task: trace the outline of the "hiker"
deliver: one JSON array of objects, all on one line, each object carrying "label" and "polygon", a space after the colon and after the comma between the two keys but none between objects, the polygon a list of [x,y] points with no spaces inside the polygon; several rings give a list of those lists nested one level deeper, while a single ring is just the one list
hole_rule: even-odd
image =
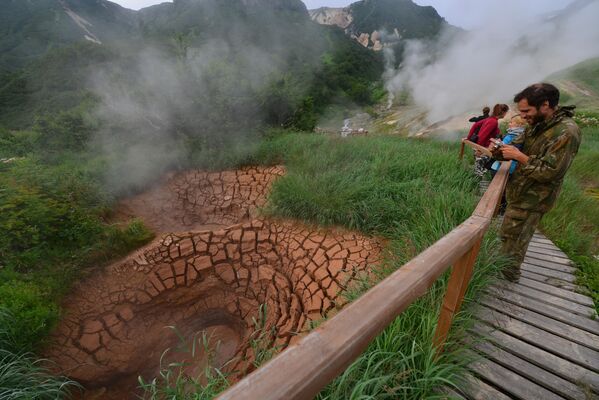
[{"label": "hiker", "polygon": [[[516,138],[509,144],[493,149],[496,158],[517,161],[518,165],[508,182],[506,188],[507,206],[500,232],[502,244],[501,252],[510,258],[510,263],[503,273],[508,280],[517,281],[520,276],[520,266],[523,261],[529,243],[543,215],[554,206],[566,172],[570,166],[578,150],[580,143],[580,130],[572,119],[574,107],[558,107],[560,92],[555,86],[545,83],[538,83],[528,87],[514,97],[521,117],[528,123],[528,127],[523,134]],[[517,146],[522,146],[520,151]]]},{"label": "hiker", "polygon": [[490,109],[488,106],[485,106],[482,110],[483,115],[473,117],[469,119],[469,123],[470,122],[474,123],[480,121],[489,117]]},{"label": "hiker", "polygon": [[[488,147],[492,138],[496,138],[500,133],[498,120],[504,117],[509,109],[509,107],[505,104],[496,104],[493,108],[493,113],[490,117],[474,123],[469,132],[467,139],[484,147]],[[483,176],[486,171],[485,164],[490,160],[475,152],[475,161],[474,170],[476,175]]]}]

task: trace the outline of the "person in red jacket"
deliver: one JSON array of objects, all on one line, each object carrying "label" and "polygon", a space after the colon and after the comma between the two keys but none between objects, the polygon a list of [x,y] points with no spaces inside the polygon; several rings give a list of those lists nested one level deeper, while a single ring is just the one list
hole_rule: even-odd
[{"label": "person in red jacket", "polygon": [[[505,104],[496,104],[493,108],[493,112],[490,117],[474,123],[469,132],[467,139],[484,147],[489,147],[491,139],[498,137],[500,133],[498,120],[504,117],[509,109],[509,107]],[[477,152],[475,154],[474,173],[479,176],[482,177],[486,171],[485,165],[488,161],[488,157],[482,157],[482,155]]]},{"label": "person in red jacket", "polygon": [[[500,134],[498,120],[504,117],[509,109],[509,107],[505,104],[496,104],[493,108],[493,112],[490,117],[479,121],[473,124],[469,132],[467,139],[472,141],[484,147],[488,147],[492,138],[496,138]],[[476,135],[476,141],[471,139]]]}]

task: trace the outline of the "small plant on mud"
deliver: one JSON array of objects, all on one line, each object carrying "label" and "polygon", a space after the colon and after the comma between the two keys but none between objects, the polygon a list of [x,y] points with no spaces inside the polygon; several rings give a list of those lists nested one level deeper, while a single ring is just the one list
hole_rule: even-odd
[{"label": "small plant on mud", "polygon": [[189,347],[186,338],[173,326],[169,326],[179,337],[180,342],[174,351],[185,353],[193,360],[202,349],[208,357],[208,362],[201,375],[197,377],[190,376],[184,371],[190,365],[185,362],[166,362],[166,356],[172,351],[170,347],[161,354],[159,375],[150,381],[146,381],[142,376],[138,376],[139,386],[144,392],[140,399],[160,400],[165,399],[188,400],[198,400],[211,399],[215,397],[229,386],[227,376],[220,370],[211,366],[214,359],[215,350],[211,348],[209,335],[204,331],[194,335]]},{"label": "small plant on mud", "polygon": [[252,318],[254,330],[250,337],[250,346],[253,351],[254,358],[252,362],[253,366],[257,368],[272,358],[280,350],[280,346],[273,346],[272,342],[275,335],[275,328],[274,326],[269,329],[266,329],[267,314],[267,308],[266,304],[262,304],[259,308],[258,321],[256,318]]}]

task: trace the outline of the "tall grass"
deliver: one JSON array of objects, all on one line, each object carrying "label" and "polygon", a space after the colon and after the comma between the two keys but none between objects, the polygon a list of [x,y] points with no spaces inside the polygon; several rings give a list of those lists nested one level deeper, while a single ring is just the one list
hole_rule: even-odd
[{"label": "tall grass", "polygon": [[[396,258],[376,272],[380,279],[412,258],[470,216],[478,200],[476,179],[457,160],[457,144],[387,137],[355,138],[345,140],[312,135],[291,134],[277,137],[263,145],[259,158],[264,162],[284,162],[288,170],[286,176],[275,182],[266,212],[274,216],[295,218],[325,225],[339,225],[388,238]],[[425,296],[410,307],[375,339],[364,353],[340,376],[320,393],[319,399],[382,399],[386,398],[419,399],[439,396],[438,387],[455,385],[467,360],[462,353],[463,345],[451,345],[471,320],[465,312],[458,315],[447,350],[440,358],[436,358],[432,340],[447,279],[445,275]],[[503,264],[497,255],[498,243],[495,234],[490,233],[484,243],[466,299],[467,304]],[[352,292],[349,297],[356,297],[361,293]]]},{"label": "tall grass", "polygon": [[[160,371],[158,377],[146,382],[142,376],[138,377],[139,387],[143,392],[141,398],[151,400],[171,399],[176,400],[205,400],[213,398],[230,386],[230,375],[225,372],[229,365],[239,360],[234,358],[221,367],[215,367],[213,361],[221,341],[215,342],[209,337],[205,331],[198,332],[189,340],[180,334],[175,326],[170,326],[179,336],[179,344],[176,349],[177,352],[187,354],[191,360],[195,359],[197,352],[201,350],[208,360],[207,364],[199,376],[188,375],[185,370],[192,365],[181,362],[164,363],[164,358],[172,349],[167,349],[163,352],[160,362]],[[257,319],[252,316],[253,328],[248,341],[253,353],[252,360],[245,360],[254,367],[258,367],[274,356],[280,349],[272,346],[272,339],[274,335],[274,327],[266,330],[267,314],[266,303],[259,306]]]},{"label": "tall grass", "polygon": [[545,216],[542,221],[542,228],[545,234],[561,247],[578,266],[579,281],[588,288],[591,295],[594,299],[597,311],[599,311],[599,197],[595,194],[599,189],[599,126],[589,126],[582,129],[582,142],[578,153],[566,177],[557,203],[554,209]]},{"label": "tall grass", "polygon": [[[250,163],[261,164],[286,164],[287,174],[275,182],[267,205],[263,211],[270,216],[298,219],[326,226],[341,226],[388,238],[388,248],[396,255],[375,270],[375,281],[383,278],[447,233],[470,216],[478,200],[478,181],[457,160],[457,144],[386,137],[340,139],[308,134],[273,131],[270,139],[263,142]],[[436,359],[432,340],[447,279],[447,275],[435,283],[430,291],[410,307],[375,339],[368,348],[347,370],[320,393],[318,399],[376,399],[395,398],[418,399],[440,397],[438,387],[455,385],[469,359],[462,354],[463,344],[454,345],[457,337],[466,330],[471,319],[465,311],[458,315],[445,352]],[[490,233],[483,244],[472,281],[466,296],[466,302],[470,302],[502,264],[497,255],[498,244],[495,233]],[[170,398],[199,399],[213,390],[220,377],[213,374],[214,382],[191,386],[194,390]],[[371,280],[362,282],[344,295],[353,300],[375,283]],[[257,350],[266,351],[266,359],[272,355],[271,349],[255,346]],[[184,387],[186,379],[177,379],[174,386]]]},{"label": "tall grass", "polygon": [[76,383],[67,379],[53,376],[47,372],[43,360],[37,360],[34,355],[23,350],[13,332],[10,328],[14,322],[15,318],[7,309],[0,308],[0,399],[7,400],[21,400],[25,399],[46,400],[62,399],[68,397],[71,391],[79,387]]}]

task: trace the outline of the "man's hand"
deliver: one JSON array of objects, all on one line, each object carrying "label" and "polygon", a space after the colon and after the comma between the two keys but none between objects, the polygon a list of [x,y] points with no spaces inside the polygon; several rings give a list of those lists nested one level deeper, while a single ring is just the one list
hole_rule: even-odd
[{"label": "man's hand", "polygon": [[529,157],[523,153],[517,148],[511,145],[503,145],[497,150],[501,152],[503,158],[507,160],[513,160],[517,161],[523,165],[527,164]]}]

